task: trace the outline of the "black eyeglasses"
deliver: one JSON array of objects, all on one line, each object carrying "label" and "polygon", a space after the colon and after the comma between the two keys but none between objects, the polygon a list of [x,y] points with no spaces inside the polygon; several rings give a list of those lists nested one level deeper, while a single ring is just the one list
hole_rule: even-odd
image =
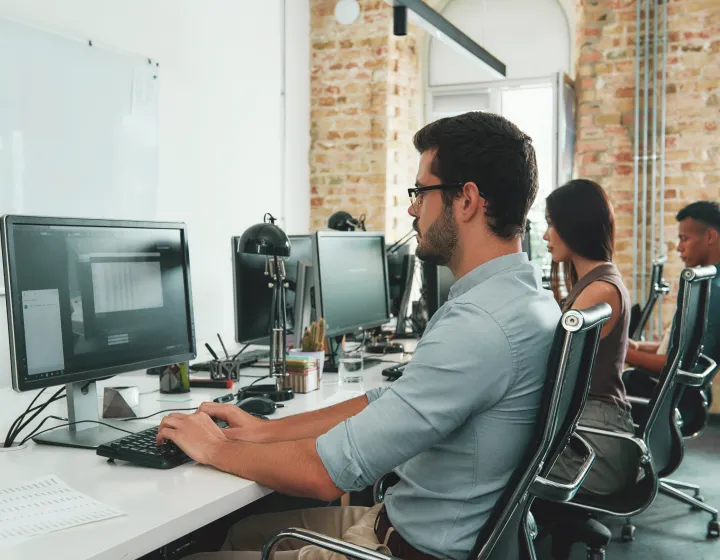
[{"label": "black eyeglasses", "polygon": [[[416,186],[407,190],[414,210],[418,211],[422,204],[423,193],[435,190],[440,190],[461,189],[465,183],[451,183],[447,184],[440,184],[428,186]],[[478,193],[482,198],[486,198],[485,194],[478,189]]]}]

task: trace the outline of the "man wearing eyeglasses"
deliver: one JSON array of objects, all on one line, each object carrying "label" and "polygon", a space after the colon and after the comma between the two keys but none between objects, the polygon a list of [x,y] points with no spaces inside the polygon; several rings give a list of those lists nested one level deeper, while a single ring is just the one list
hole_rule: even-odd
[{"label": "man wearing eyeglasses", "polygon": [[[256,559],[259,553],[228,551],[258,551],[269,537],[285,527],[303,527],[408,560],[466,559],[519,462],[532,436],[546,374],[547,360],[560,312],[550,293],[541,287],[541,272],[521,251],[521,238],[529,209],[537,193],[537,163],[530,139],[502,116],[474,112],[433,122],[418,132],[413,142],[421,155],[416,187],[410,189],[410,211],[417,234],[417,256],[426,262],[448,266],[457,280],[445,305],[434,314],[403,376],[387,388],[371,390],[364,396],[321,410],[275,421],[258,421],[232,405],[204,404],[196,415],[169,415],[160,426],[159,439],[171,439],[193,458],[288,494],[335,500],[344,492],[364,489],[385,473],[394,470],[400,481],[387,492],[383,505],[367,508],[323,508],[246,518],[230,532],[219,558]],[[330,558],[333,553],[292,541],[276,552],[276,560]],[[231,428],[220,431],[210,417],[225,419]]]}]

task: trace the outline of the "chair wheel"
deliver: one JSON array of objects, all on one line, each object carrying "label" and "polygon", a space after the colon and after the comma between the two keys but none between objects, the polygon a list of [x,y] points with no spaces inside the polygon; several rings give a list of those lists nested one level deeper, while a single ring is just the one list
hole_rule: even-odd
[{"label": "chair wheel", "polygon": [[635,526],[631,525],[625,525],[622,527],[621,538],[622,542],[632,542],[635,538]]},{"label": "chair wheel", "polygon": [[[698,494],[694,496],[694,499],[700,502],[702,502],[704,503],[705,501],[703,496],[699,494]],[[690,509],[692,510],[690,511],[701,511],[701,508],[698,507],[693,505]]]},{"label": "chair wheel", "polygon": [[717,520],[713,520],[708,523],[707,538],[710,539],[717,539],[720,535],[720,524]]}]

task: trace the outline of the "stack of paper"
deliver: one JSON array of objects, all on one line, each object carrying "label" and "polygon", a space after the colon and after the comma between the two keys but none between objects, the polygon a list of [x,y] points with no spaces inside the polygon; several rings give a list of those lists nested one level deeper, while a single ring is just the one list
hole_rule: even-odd
[{"label": "stack of paper", "polygon": [[318,362],[316,358],[309,356],[288,355],[286,359],[287,363],[287,371],[290,377],[290,382],[293,389],[296,393],[306,393],[319,389],[320,380]]},{"label": "stack of paper", "polygon": [[125,514],[121,510],[107,506],[71,488],[55,476],[51,475],[17,486],[0,489],[0,548],[12,546],[36,536],[84,524],[116,517]]}]

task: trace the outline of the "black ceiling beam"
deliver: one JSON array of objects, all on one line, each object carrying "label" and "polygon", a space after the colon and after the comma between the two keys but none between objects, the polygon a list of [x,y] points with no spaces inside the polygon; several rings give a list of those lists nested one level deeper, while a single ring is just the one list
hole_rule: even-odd
[{"label": "black ceiling beam", "polygon": [[411,10],[421,18],[455,42],[469,53],[479,59],[487,65],[503,76],[506,76],[506,65],[477,43],[450,22],[438,12],[433,9],[421,0],[394,0],[394,6],[402,5]]}]

